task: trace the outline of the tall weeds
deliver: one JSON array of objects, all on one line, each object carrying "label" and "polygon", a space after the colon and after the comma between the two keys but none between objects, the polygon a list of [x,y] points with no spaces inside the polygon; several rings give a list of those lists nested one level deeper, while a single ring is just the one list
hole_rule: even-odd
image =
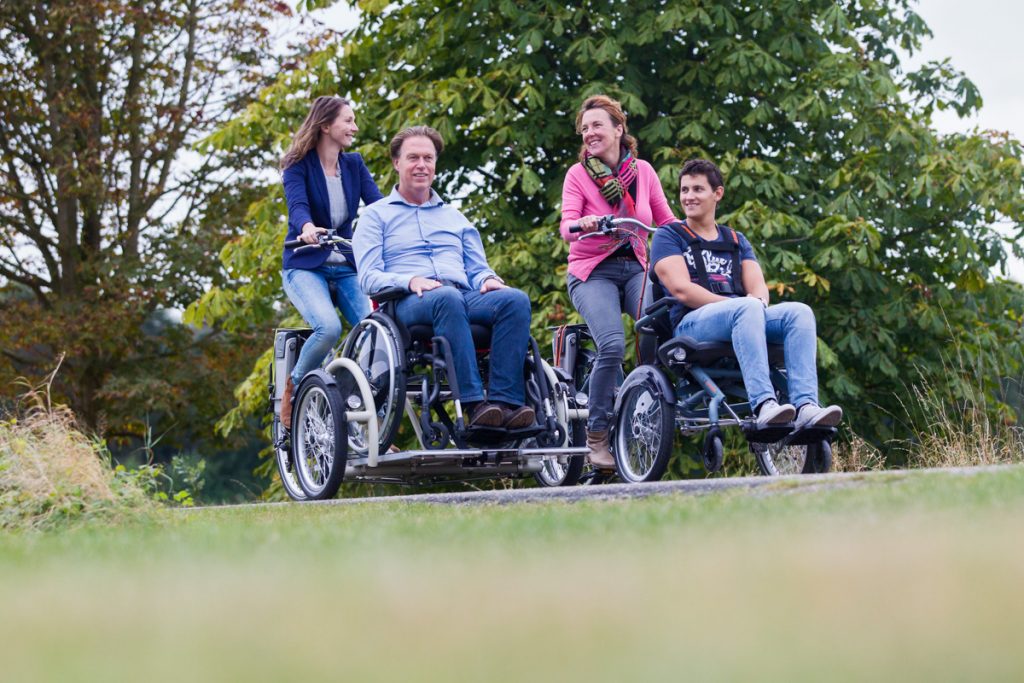
[{"label": "tall weeds", "polygon": [[960,467],[1024,462],[1024,433],[1012,412],[1004,405],[987,395],[981,388],[972,385],[965,391],[956,389],[953,383],[939,386],[922,378],[918,384],[910,388],[905,406],[908,415],[914,416],[918,424],[911,438],[898,444],[897,448],[905,452],[907,467]]},{"label": "tall weeds", "polygon": [[115,523],[148,515],[158,508],[146,492],[146,474],[111,468],[109,455],[101,442],[91,439],[77,427],[69,409],[51,404],[48,390],[52,374],[41,387],[30,388],[22,400],[29,405],[21,417],[5,416],[0,421],[0,528],[7,530],[56,528],[97,520]]}]

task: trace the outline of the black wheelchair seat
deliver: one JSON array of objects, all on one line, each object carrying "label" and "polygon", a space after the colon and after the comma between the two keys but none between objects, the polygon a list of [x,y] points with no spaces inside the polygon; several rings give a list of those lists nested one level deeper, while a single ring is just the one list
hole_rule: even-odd
[{"label": "black wheelchair seat", "polygon": [[[698,341],[686,335],[682,335],[673,338],[661,345],[657,352],[660,359],[667,366],[673,366],[683,364],[710,365],[722,359],[736,359],[735,351],[731,342],[705,341]],[[784,349],[782,344],[768,344],[768,352],[769,364],[774,367],[784,367]]]},{"label": "black wheelchair seat", "polygon": [[[480,350],[486,350],[490,348],[491,340],[491,328],[482,325],[472,324],[470,326],[475,349]],[[412,342],[420,342],[424,344],[429,345],[434,335],[433,325],[417,324],[407,327]]]}]

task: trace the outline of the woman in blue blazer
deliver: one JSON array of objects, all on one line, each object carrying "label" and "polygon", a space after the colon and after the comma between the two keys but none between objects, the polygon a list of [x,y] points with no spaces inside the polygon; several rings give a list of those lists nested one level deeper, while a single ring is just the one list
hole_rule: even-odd
[{"label": "woman in blue blazer", "polygon": [[[318,233],[334,232],[345,238],[352,238],[352,224],[361,199],[367,205],[383,198],[360,155],[342,151],[350,146],[357,131],[354,112],[346,100],[336,96],[317,97],[281,163],[288,214],[287,241],[297,239],[310,244],[316,243]],[[340,308],[347,321],[352,325],[369,313],[368,301],[359,288],[351,249],[313,249],[295,254],[292,248],[284,248],[282,279],[285,292],[313,331],[303,346],[293,371],[287,380],[282,403],[282,424],[290,429],[293,389],[305,374],[319,365],[341,336],[342,328],[336,309]]]}]

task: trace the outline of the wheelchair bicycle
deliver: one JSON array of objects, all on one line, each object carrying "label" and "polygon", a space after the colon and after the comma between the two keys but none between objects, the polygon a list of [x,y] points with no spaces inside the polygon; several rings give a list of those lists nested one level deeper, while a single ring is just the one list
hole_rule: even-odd
[{"label": "wheelchair bicycle", "polygon": [[[543,486],[575,485],[587,448],[572,436],[583,431],[574,426],[587,416],[568,405],[573,392],[571,378],[542,359],[536,341],[530,337],[524,368],[526,403],[536,411],[535,424],[518,429],[470,426],[463,412],[448,339],[435,335],[430,325],[404,325],[395,314],[395,305],[409,293],[403,288],[389,288],[371,296],[378,309],[356,324],[345,338],[338,354],[323,367],[309,372],[295,389],[291,432],[280,427],[280,396],[308,330],[277,330],[270,388],[278,467],[286,493],[295,500],[319,500],[333,497],[343,481],[427,486],[488,479],[534,477]],[[482,377],[486,377],[492,341],[490,328],[473,324],[471,330]],[[404,451],[392,449],[404,414],[408,416],[419,448]],[[341,238],[327,238],[336,244]]]},{"label": "wheelchair bicycle", "polygon": [[[702,342],[687,336],[673,336],[668,309],[677,301],[665,295],[646,308],[645,315],[636,322],[637,334],[647,338],[640,346],[647,349],[641,364],[627,376],[617,396],[610,438],[618,474],[623,481],[631,483],[659,480],[663,476],[672,453],[674,431],[686,436],[704,433],[702,460],[707,472],[719,471],[724,463],[723,428],[733,426],[740,428],[762,473],[769,476],[804,473],[824,473],[830,471],[832,463],[831,443],[837,432],[834,427],[814,427],[795,431],[792,423],[758,429],[748,399],[732,344],[727,342]],[[780,403],[787,402],[783,345],[768,344],[770,377]]]}]

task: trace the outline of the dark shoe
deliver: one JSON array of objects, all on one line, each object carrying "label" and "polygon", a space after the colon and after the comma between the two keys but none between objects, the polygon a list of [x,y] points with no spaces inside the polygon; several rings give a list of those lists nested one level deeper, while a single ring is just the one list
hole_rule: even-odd
[{"label": "dark shoe", "polygon": [[286,383],[282,397],[280,411],[281,409],[280,419],[282,426],[286,429],[291,429],[292,413],[292,402],[294,390],[294,385],[290,376],[286,379]]},{"label": "dark shoe", "polygon": [[501,408],[503,417],[502,422],[502,426],[509,429],[519,429],[531,426],[535,423],[535,412],[530,406],[521,406],[513,408],[504,406]]},{"label": "dark shoe", "polygon": [[498,427],[502,426],[503,418],[503,410],[498,406],[485,401],[481,401],[472,408],[469,423],[469,427]]}]

